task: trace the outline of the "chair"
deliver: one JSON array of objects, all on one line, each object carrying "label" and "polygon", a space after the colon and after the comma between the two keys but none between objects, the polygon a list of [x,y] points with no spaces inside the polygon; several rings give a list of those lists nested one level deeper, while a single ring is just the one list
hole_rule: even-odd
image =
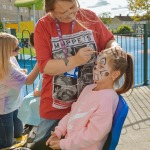
[{"label": "chair", "polygon": [[115,150],[117,145],[119,141],[120,136],[123,125],[128,113],[128,109],[129,109],[128,105],[124,99],[120,94],[119,96],[119,101],[114,115],[113,120],[112,128],[104,145],[103,150]]}]

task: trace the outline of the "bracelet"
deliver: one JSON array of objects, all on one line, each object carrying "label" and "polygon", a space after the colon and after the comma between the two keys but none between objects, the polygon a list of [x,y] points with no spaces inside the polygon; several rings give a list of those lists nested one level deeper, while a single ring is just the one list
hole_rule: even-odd
[{"label": "bracelet", "polygon": [[70,62],[69,61],[67,58],[63,58],[63,60],[66,66],[68,66],[66,65]]}]

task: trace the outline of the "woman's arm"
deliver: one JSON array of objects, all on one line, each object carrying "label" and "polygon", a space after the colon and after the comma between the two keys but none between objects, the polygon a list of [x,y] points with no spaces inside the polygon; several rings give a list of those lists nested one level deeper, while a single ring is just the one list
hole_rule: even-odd
[{"label": "woman's arm", "polygon": [[46,74],[53,75],[58,75],[64,73],[73,69],[76,67],[84,64],[90,60],[92,55],[95,51],[92,48],[88,47],[83,47],[85,48],[81,48],[75,56],[68,57],[67,59],[60,59],[58,60],[52,59],[48,61],[44,69],[44,73]]},{"label": "woman's arm", "polygon": [[52,48],[53,46],[51,42],[50,42],[51,40],[52,26],[49,26],[49,27],[48,31],[44,21],[39,20],[36,26],[34,33],[34,44],[36,52],[36,54],[40,71],[42,73],[50,75],[59,75],[69,71],[83,64],[84,64],[90,60],[94,50],[89,47],[85,47],[80,49],[75,56],[72,56],[65,59],[64,60],[62,56],[60,59],[53,59],[52,54]]},{"label": "woman's arm", "polygon": [[116,40],[110,40],[106,45],[105,49],[113,47],[115,47],[119,46],[120,48],[120,46],[117,42]]},{"label": "woman's arm", "polygon": [[111,51],[115,52],[114,53],[115,55],[115,53],[119,54],[119,56],[126,58],[127,58],[127,54],[126,53],[117,42],[118,41],[112,40],[111,40],[107,43],[106,48],[107,49],[111,48]]}]

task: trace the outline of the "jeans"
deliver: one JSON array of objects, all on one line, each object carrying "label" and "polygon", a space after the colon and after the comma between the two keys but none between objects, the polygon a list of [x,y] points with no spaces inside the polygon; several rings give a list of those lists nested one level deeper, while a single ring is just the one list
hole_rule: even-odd
[{"label": "jeans", "polygon": [[50,137],[51,133],[52,130],[53,132],[55,128],[58,124],[60,120],[50,120],[42,118],[40,118],[40,124],[39,124],[36,136],[34,140],[34,142],[36,142],[42,139],[46,139],[47,138],[48,139]]},{"label": "jeans", "polygon": [[34,142],[36,142],[32,145],[31,150],[53,150],[48,146],[46,146],[46,142],[49,137],[50,137],[51,133],[52,130],[53,132],[55,128],[58,124],[60,120],[50,120],[42,118],[41,119],[40,123],[38,127],[38,132],[37,132]]},{"label": "jeans", "polygon": [[20,137],[22,134],[23,129],[23,125],[20,119],[17,118],[18,110],[16,110],[12,112],[7,114],[1,115],[0,116],[0,149],[12,146],[13,144],[14,138]]}]

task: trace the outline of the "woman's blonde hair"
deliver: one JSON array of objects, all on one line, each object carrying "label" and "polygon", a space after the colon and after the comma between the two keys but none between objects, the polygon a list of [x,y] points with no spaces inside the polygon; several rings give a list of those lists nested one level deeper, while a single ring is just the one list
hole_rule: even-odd
[{"label": "woman's blonde hair", "polygon": [[10,34],[6,33],[0,32],[0,80],[2,80],[8,75],[10,66],[10,61],[11,53],[14,49],[15,51],[16,46],[18,45],[18,41],[16,37]]}]

